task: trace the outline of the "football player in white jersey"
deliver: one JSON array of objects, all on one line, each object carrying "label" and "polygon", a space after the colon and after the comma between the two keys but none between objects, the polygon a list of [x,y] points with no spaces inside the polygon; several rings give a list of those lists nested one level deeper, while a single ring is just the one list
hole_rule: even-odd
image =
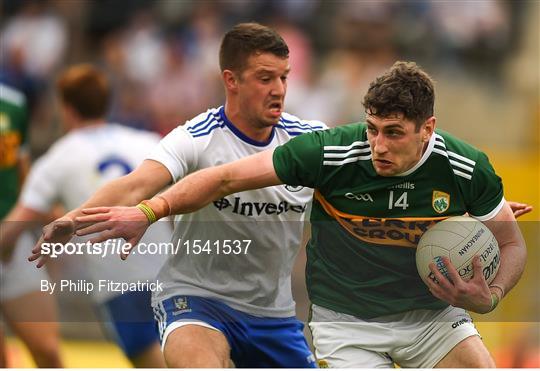
[{"label": "football player in white jersey", "polygon": [[[69,132],[57,141],[32,167],[16,205],[4,219],[1,246],[13,246],[21,233],[36,221],[43,221],[58,201],[68,210],[80,205],[104,183],[119,176],[127,174],[143,161],[151,149],[159,143],[160,137],[153,133],[136,130],[115,124],[107,124],[104,118],[108,109],[110,91],[105,76],[91,65],[77,65],[68,69],[61,75],[57,86],[61,104],[62,121]],[[103,320],[106,333],[115,340],[136,367],[163,367],[164,362],[159,345],[159,337],[154,325],[150,290],[121,293],[106,285],[101,289],[95,289],[90,292]],[[154,279],[167,255],[137,255],[132,265],[118,259],[116,254],[86,254],[84,258],[84,265],[87,269],[86,275],[75,278],[89,277],[88,282],[95,283],[100,280],[129,283]],[[172,233],[169,222],[165,222],[145,235],[145,239],[154,242],[168,242]]]},{"label": "football player in white jersey", "polygon": [[[247,192],[241,192],[219,200],[198,212],[178,217],[173,242],[180,250],[168,259],[157,277],[164,282],[163,291],[154,293],[153,302],[155,316],[161,333],[162,348],[168,367],[226,367],[233,364],[239,367],[315,367],[315,361],[303,335],[303,324],[296,319],[291,290],[291,269],[300,245],[305,211],[313,193],[310,189],[283,186]],[[74,220],[84,208],[95,206],[134,205],[153,196],[164,187],[199,169],[235,160],[279,145],[300,134],[327,128],[322,122],[305,121],[283,112],[289,69],[288,46],[274,30],[255,23],[245,23],[233,27],[223,38],[220,50],[220,66],[226,97],[224,106],[208,110],[168,134],[149,157],[131,174],[107,184],[82,206],[70,212],[47,228],[41,241],[69,242],[75,229]],[[40,260],[38,267],[46,261]]]}]

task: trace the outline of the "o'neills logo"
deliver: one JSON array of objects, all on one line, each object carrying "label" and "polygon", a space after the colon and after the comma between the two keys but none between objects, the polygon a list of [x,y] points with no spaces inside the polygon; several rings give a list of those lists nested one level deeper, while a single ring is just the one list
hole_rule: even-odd
[{"label": "o'neills logo", "polygon": [[247,216],[274,215],[279,215],[287,212],[304,213],[307,207],[306,203],[303,205],[291,204],[285,200],[278,203],[266,202],[242,202],[240,197],[235,197],[233,202],[230,202],[227,198],[222,198],[213,202],[214,206],[220,211],[225,209],[232,208],[231,213]]},{"label": "o'neills logo", "polygon": [[415,188],[415,183],[409,182],[403,182],[403,183],[395,185],[388,187],[388,189],[405,189],[414,190]]},{"label": "o'neills logo", "polygon": [[466,323],[470,323],[471,322],[470,320],[466,318],[463,318],[453,323],[451,327],[454,329]]}]

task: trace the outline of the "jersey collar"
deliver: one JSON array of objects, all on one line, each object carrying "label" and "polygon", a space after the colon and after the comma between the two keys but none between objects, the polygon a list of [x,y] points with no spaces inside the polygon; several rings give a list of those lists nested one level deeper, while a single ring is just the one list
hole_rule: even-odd
[{"label": "jersey collar", "polygon": [[254,140],[250,138],[241,132],[227,117],[224,110],[224,106],[220,106],[219,114],[226,126],[241,140],[249,144],[259,147],[264,147],[270,144],[274,137],[275,130],[275,126],[272,127],[272,131],[268,140],[262,142]]}]

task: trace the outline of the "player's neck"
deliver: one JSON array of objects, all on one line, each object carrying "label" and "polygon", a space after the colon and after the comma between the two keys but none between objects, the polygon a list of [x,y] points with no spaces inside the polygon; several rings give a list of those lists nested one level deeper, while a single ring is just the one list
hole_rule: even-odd
[{"label": "player's neck", "polygon": [[73,124],[70,129],[74,130],[97,127],[102,126],[106,124],[105,120],[100,118],[101,119],[83,120],[79,121]]},{"label": "player's neck", "polygon": [[246,117],[242,114],[240,109],[229,104],[225,104],[225,114],[230,123],[233,125],[246,136],[251,139],[258,142],[266,142],[270,137],[272,133],[273,126],[254,125],[254,123],[249,121]]}]

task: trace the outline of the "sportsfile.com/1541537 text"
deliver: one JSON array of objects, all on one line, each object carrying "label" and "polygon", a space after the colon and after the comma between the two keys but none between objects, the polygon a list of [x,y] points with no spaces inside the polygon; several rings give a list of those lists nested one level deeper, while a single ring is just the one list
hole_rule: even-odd
[{"label": "sportsfile.com/1541537 text", "polygon": [[163,255],[176,254],[182,250],[186,254],[192,254],[196,255],[203,254],[210,255],[214,254],[219,255],[243,255],[247,254],[252,241],[245,239],[201,240],[197,239],[191,240],[186,240],[178,239],[176,243],[170,242],[141,242],[134,246],[120,239],[108,240],[102,243],[81,242],[55,243],[43,243],[41,247],[41,254],[52,258],[56,258],[64,254],[69,255],[82,255],[87,254],[100,256],[104,258],[110,255],[130,254],[133,255]]}]

